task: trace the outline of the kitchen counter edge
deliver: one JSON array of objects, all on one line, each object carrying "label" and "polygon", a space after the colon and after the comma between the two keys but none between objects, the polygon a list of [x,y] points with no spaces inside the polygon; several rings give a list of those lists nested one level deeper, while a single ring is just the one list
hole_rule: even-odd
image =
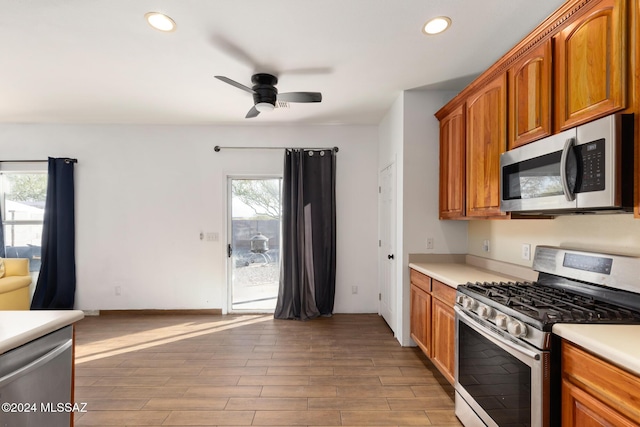
[{"label": "kitchen counter edge", "polygon": [[5,353],[29,342],[74,323],[84,318],[84,313],[80,310],[25,310],[23,311],[0,311],[0,354]]},{"label": "kitchen counter edge", "polygon": [[640,377],[640,341],[633,338],[640,336],[640,325],[584,324],[555,324],[552,329],[553,333],[597,356],[615,365]]},{"label": "kitchen counter edge", "polygon": [[[457,288],[458,285],[470,282],[492,282],[525,280],[529,281],[533,281],[537,279],[537,273],[528,268],[467,255],[463,260],[465,262],[455,261],[451,262],[435,260],[434,262],[427,261],[415,262],[410,262],[409,267],[419,272],[429,276],[453,288]],[[498,268],[506,273],[496,271]]]}]

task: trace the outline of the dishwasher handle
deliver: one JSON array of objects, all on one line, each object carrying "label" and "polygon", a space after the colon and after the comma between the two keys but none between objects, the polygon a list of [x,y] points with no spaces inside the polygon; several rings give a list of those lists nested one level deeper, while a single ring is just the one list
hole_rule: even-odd
[{"label": "dishwasher handle", "polygon": [[63,353],[72,346],[72,340],[69,339],[42,356],[22,367],[0,378],[0,389],[7,384],[35,370],[51,361]]}]

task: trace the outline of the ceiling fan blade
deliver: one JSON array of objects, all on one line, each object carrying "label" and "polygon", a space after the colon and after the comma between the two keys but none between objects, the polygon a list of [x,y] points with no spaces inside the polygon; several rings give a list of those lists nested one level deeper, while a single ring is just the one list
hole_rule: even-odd
[{"label": "ceiling fan blade", "polygon": [[249,111],[245,117],[246,118],[253,118],[259,115],[260,113],[256,108],[254,105]]},{"label": "ceiling fan blade", "polygon": [[259,64],[247,51],[221,35],[215,35],[211,40],[215,46],[236,60],[248,66],[255,71],[264,69],[263,64]]},{"label": "ceiling fan blade", "polygon": [[322,94],[319,92],[290,92],[288,93],[280,93],[276,96],[278,101],[291,102],[307,103],[312,102],[322,102]]},{"label": "ceiling fan blade", "polygon": [[214,77],[224,82],[243,90],[253,94],[256,92],[254,90],[242,84],[235,81],[224,76],[216,76]]}]

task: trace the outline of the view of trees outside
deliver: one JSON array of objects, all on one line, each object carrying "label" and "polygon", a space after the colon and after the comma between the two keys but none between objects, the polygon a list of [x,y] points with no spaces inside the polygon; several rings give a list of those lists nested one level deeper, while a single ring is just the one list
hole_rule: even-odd
[{"label": "view of trees outside", "polygon": [[234,197],[236,197],[245,205],[255,213],[254,217],[265,217],[273,219],[280,219],[281,211],[280,201],[281,183],[281,179],[250,179],[242,180],[238,179],[232,181],[232,190]]},{"label": "view of trees outside", "polygon": [[7,198],[14,201],[24,202],[29,205],[44,208],[44,205],[46,197],[47,175],[43,173],[35,174],[27,174],[21,173],[19,174],[6,174],[4,175],[8,185]]},{"label": "view of trees outside", "polygon": [[[40,246],[42,235],[42,222],[44,218],[44,210],[46,198],[47,173],[2,173],[0,177],[2,188],[3,203],[4,209],[2,217],[4,227],[5,247],[17,247]],[[16,256],[22,255],[21,251]],[[12,252],[8,251],[7,256]]]}]

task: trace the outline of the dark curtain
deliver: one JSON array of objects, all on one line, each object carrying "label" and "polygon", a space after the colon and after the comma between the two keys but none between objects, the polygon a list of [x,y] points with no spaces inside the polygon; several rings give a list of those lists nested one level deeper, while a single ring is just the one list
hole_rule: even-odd
[{"label": "dark curtain", "polygon": [[336,257],[335,158],[334,150],[286,150],[283,175],[282,216],[282,243],[281,272],[278,297],[274,317],[280,319],[292,319],[305,320],[320,316],[330,316],[333,311],[335,291]]},{"label": "dark curtain", "polygon": [[74,305],[76,281],[75,262],[74,192],[74,166],[75,160],[62,158],[48,158],[48,179],[42,241],[42,262],[40,272],[31,305],[31,309],[72,309]]}]

